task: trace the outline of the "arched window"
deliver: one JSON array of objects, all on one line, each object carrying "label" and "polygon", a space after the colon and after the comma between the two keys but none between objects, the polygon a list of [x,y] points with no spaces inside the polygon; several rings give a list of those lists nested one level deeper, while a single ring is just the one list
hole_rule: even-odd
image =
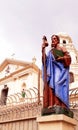
[{"label": "arched window", "polygon": [[66,40],[63,40],[63,44],[66,44]]},{"label": "arched window", "polygon": [[69,73],[70,77],[70,83],[74,82],[74,74],[71,72]]},{"label": "arched window", "polygon": [[9,90],[8,86],[5,84],[3,89],[1,91],[1,104],[0,105],[6,105],[7,98],[8,94],[8,90]]},{"label": "arched window", "polygon": [[26,88],[26,83],[24,81],[22,84],[22,88]]}]

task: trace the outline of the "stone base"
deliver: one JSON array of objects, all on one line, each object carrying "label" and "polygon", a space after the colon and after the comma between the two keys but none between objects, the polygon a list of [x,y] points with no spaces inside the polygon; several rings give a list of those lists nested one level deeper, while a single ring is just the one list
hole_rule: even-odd
[{"label": "stone base", "polygon": [[52,115],[39,117],[37,118],[38,126],[38,130],[59,130],[57,129],[62,130],[75,130],[75,128],[77,121],[76,123],[75,119],[73,119],[62,114],[58,115]]},{"label": "stone base", "polygon": [[72,111],[70,111],[70,109],[63,108],[59,106],[54,106],[51,108],[42,108],[41,114],[42,116],[54,114],[63,114],[69,117],[73,118],[74,115]]}]

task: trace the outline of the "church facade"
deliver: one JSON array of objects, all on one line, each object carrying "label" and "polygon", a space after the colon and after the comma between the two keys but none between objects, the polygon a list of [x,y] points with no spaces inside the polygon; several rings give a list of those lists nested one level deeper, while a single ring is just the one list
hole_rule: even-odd
[{"label": "church facade", "polygon": [[22,95],[22,93],[23,89],[26,93],[26,98],[31,98],[29,97],[33,98],[33,97],[38,95],[38,96],[42,95],[42,86],[41,88],[42,82],[41,71],[35,63],[34,60],[35,60],[34,58],[32,62],[26,62],[13,59],[5,59],[1,65],[0,66],[0,95],[2,95],[2,90],[3,90],[5,85],[7,85],[8,89],[9,87],[8,92],[8,98],[10,95],[14,95],[18,93],[18,94]]}]

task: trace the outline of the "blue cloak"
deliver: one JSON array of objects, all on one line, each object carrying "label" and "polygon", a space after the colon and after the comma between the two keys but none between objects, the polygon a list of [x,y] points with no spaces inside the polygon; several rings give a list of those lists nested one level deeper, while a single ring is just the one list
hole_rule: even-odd
[{"label": "blue cloak", "polygon": [[[69,67],[65,68],[63,64],[63,63],[56,61],[52,53],[51,52],[50,50],[46,58],[47,73],[47,82],[48,82],[50,87],[55,90],[54,91],[54,92],[57,97],[65,104],[66,104],[67,107],[69,107]],[[43,70],[42,68],[43,80],[44,78]]]}]

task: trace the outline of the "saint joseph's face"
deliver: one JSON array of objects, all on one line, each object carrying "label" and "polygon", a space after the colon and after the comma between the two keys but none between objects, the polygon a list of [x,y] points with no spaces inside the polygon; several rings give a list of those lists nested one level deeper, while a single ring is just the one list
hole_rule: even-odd
[{"label": "saint joseph's face", "polygon": [[59,42],[56,36],[55,35],[51,38],[52,42],[51,46],[55,48],[57,47],[57,45]]}]

